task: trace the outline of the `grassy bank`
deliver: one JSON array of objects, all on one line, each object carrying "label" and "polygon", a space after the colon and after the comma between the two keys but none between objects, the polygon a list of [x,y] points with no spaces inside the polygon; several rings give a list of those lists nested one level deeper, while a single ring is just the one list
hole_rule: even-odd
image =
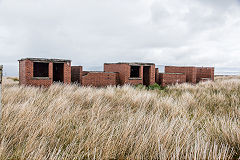
[{"label": "grassy bank", "polygon": [[182,159],[237,159],[240,155],[240,79],[233,77],[227,79],[219,78],[214,82],[209,82],[201,83],[195,86],[187,84],[183,84],[170,87],[164,89],[148,90],[141,88],[135,88],[130,86],[101,88],[81,87],[74,85],[63,85],[55,84],[48,89],[31,87],[18,86],[17,81],[4,78],[2,95],[3,113],[0,140],[0,159],[8,159],[109,159],[165,159],[169,158]]}]

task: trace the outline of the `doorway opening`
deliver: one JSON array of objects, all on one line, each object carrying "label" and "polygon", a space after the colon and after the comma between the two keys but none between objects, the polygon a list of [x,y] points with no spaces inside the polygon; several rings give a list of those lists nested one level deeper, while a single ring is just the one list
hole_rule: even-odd
[{"label": "doorway opening", "polygon": [[63,82],[64,76],[64,63],[53,63],[53,81],[56,82]]},{"label": "doorway opening", "polygon": [[150,66],[143,66],[143,85],[149,86],[150,84]]}]

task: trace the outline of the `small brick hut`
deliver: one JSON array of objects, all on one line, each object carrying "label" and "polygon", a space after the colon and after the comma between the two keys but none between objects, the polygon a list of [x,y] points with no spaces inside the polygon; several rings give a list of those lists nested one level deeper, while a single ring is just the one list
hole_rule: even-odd
[{"label": "small brick hut", "polygon": [[44,86],[49,86],[54,82],[60,82],[70,84],[71,82],[71,60],[59,59],[55,59],[35,58],[26,58],[19,60],[19,81],[20,85]]},{"label": "small brick hut", "polygon": [[135,85],[139,84],[148,85],[146,86],[151,85],[155,83],[155,64],[153,63],[125,63],[119,62],[121,63],[105,63],[104,66],[104,72],[115,72],[119,73],[119,83],[120,85],[129,84]]}]

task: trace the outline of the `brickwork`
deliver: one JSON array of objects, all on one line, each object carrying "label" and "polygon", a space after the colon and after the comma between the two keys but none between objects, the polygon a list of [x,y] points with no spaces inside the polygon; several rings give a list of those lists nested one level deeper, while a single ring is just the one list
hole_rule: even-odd
[{"label": "brickwork", "polygon": [[22,85],[26,84],[26,69],[27,71],[26,64],[27,60],[25,61],[19,61],[19,84]]},{"label": "brickwork", "polygon": [[197,83],[197,68],[195,67],[185,67],[169,66],[165,66],[165,73],[184,73],[186,76],[186,81],[190,83],[195,84]]},{"label": "brickwork", "polygon": [[82,77],[83,71],[82,70],[82,66],[72,66],[71,69],[71,81],[74,83],[80,83],[81,85],[82,81]]},{"label": "brickwork", "polygon": [[125,82],[127,78],[127,76],[128,75],[124,74],[130,72],[128,71],[129,67],[128,69],[128,64],[119,64],[115,63],[117,64],[104,64],[104,72],[118,72],[119,74],[119,81],[120,85],[123,85]]},{"label": "brickwork", "polygon": [[[60,63],[59,60],[55,60],[58,62],[54,62],[54,60],[46,59],[39,59],[32,58],[28,59],[23,59],[19,60],[19,84],[22,85],[42,86],[48,87],[49,86],[53,83],[53,63]],[[33,74],[33,70],[34,62],[38,62],[49,63],[48,68],[48,77],[34,77]],[[63,83],[67,83],[67,84],[71,83],[71,62],[69,61],[65,62],[60,62],[63,63],[64,63],[63,72]]]},{"label": "brickwork", "polygon": [[71,82],[71,61],[64,63],[64,78],[63,83],[68,84],[72,83]]},{"label": "brickwork", "polygon": [[159,82],[161,83],[158,83],[162,86],[172,85],[177,84],[185,83],[186,81],[186,75],[181,73],[159,73]]},{"label": "brickwork", "polygon": [[82,78],[82,86],[90,86],[99,87],[110,86],[110,85],[114,86],[118,85],[118,75],[119,75],[118,73],[102,72],[85,72],[85,74]]},{"label": "brickwork", "polygon": [[201,81],[205,81],[210,80],[214,81],[214,67],[197,67],[197,83]]},{"label": "brickwork", "polygon": [[155,82],[155,64],[153,64],[152,66],[151,64],[150,71],[150,85],[153,85]]},{"label": "brickwork", "polygon": [[82,71],[82,76],[84,76],[88,74],[90,72],[88,71]]},{"label": "brickwork", "polygon": [[160,84],[160,76],[159,69],[157,68],[155,68],[155,83]]},{"label": "brickwork", "polygon": [[[107,72],[118,72],[119,74],[119,79],[120,85],[129,84],[133,85],[142,84],[144,83],[143,78],[144,80],[144,67],[149,67],[149,81],[149,85],[151,85],[155,83],[155,64],[136,63],[105,63],[104,66],[104,71]],[[131,72],[131,66],[139,66],[139,77],[132,77],[130,76]]]}]

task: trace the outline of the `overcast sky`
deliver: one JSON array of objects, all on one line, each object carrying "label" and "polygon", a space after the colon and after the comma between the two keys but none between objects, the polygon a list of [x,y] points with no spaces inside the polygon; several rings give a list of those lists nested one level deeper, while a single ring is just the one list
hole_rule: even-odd
[{"label": "overcast sky", "polygon": [[215,66],[219,71],[228,68],[232,70],[240,70],[240,0],[0,0],[0,63],[5,66],[5,73],[8,75],[18,75],[18,59],[26,57],[63,58],[72,60],[72,65],[82,65],[87,69],[100,69],[104,62],[134,61],[145,62],[153,62],[159,65],[186,65],[209,66]]}]

